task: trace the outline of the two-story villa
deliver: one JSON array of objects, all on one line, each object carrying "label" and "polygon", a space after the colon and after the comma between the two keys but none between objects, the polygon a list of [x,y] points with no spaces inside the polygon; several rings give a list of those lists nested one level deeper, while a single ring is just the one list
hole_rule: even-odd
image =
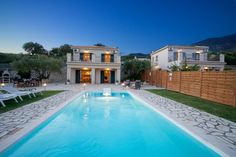
[{"label": "two-story villa", "polygon": [[115,48],[103,46],[72,46],[73,52],[72,54],[70,53],[67,54],[67,80],[68,80],[72,83],[90,83],[94,84],[107,83],[111,83],[120,82],[120,66],[121,68],[120,56],[118,48]]},{"label": "two-story villa", "polygon": [[205,46],[169,46],[169,45],[157,50],[152,52],[151,55],[151,62],[152,68],[162,69],[165,70],[169,70],[170,66],[174,65],[181,66],[186,62],[188,66],[192,66],[196,64],[200,66],[201,70],[218,70],[222,71],[224,68],[225,63],[224,60],[224,56],[225,55],[221,54],[212,58],[209,58],[208,55],[209,47]]}]

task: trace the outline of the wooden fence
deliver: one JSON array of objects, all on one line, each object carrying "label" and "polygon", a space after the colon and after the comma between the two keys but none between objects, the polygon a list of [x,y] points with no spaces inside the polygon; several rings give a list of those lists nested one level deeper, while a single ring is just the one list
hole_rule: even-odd
[{"label": "wooden fence", "polygon": [[153,85],[166,88],[166,89],[182,93],[189,95],[198,97],[220,103],[236,107],[236,72],[212,72],[214,71],[206,72],[199,71],[183,72],[171,72],[156,70],[148,70],[143,73],[142,78],[144,80],[150,84]]}]

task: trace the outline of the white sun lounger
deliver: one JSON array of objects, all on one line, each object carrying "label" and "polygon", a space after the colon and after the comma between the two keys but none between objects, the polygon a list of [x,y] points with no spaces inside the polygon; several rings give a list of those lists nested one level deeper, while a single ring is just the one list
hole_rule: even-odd
[{"label": "white sun lounger", "polygon": [[20,99],[22,102],[23,100],[22,96],[26,96],[27,94],[31,99],[31,93],[35,98],[36,96],[33,92],[27,91],[20,91],[17,89],[13,87],[7,86],[2,89],[12,94],[16,94]]},{"label": "white sun lounger", "polygon": [[12,99],[14,99],[16,103],[18,103],[17,98],[16,100],[17,96],[16,94],[4,94],[0,93],[0,102],[4,108],[5,107],[7,106],[4,104],[4,101]]},{"label": "white sun lounger", "polygon": [[44,91],[42,89],[30,88],[26,88],[26,90],[31,92],[35,94],[35,95],[39,93],[39,94],[43,95],[42,91]]}]

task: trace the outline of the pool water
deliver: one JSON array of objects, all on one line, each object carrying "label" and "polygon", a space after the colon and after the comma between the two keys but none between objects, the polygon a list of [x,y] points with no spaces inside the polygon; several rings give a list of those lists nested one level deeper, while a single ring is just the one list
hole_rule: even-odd
[{"label": "pool water", "polygon": [[153,110],[137,100],[127,93],[112,93],[112,96],[108,97],[102,96],[102,93],[85,93],[73,101],[55,115],[35,129],[15,144],[0,154],[1,157],[11,156],[12,157],[202,157],[221,156],[201,143]]}]

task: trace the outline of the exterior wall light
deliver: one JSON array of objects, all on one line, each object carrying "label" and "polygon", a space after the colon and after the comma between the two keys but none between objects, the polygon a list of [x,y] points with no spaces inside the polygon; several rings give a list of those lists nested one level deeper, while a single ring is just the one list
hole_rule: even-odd
[{"label": "exterior wall light", "polygon": [[47,84],[48,83],[43,83],[44,90],[46,90]]},{"label": "exterior wall light", "polygon": [[181,52],[182,50],[183,49],[178,49],[177,52]]},{"label": "exterior wall light", "polygon": [[1,83],[1,87],[4,87],[5,85],[5,83]]},{"label": "exterior wall light", "polygon": [[83,85],[83,89],[85,90],[86,84],[85,82]]},{"label": "exterior wall light", "polygon": [[169,81],[172,81],[172,73],[169,73]]}]

